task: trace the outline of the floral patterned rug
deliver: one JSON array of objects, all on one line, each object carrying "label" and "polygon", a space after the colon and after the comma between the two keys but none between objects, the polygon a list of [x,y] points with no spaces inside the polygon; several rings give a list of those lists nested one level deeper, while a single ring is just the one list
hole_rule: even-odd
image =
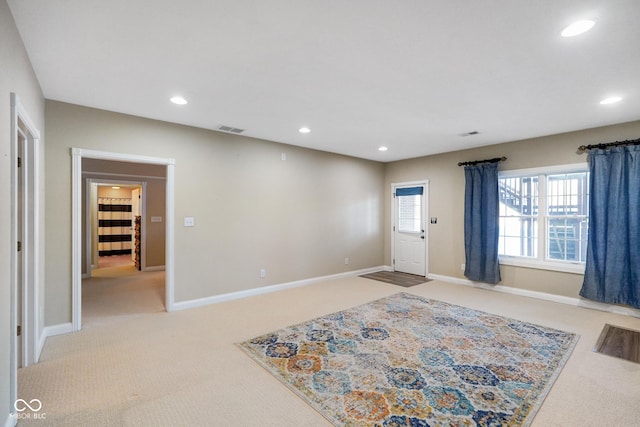
[{"label": "floral patterned rug", "polygon": [[245,352],[307,402],[336,426],[405,426],[409,427],[446,426],[525,426],[530,424],[535,414],[572,351],[579,337],[574,334],[420,297],[405,293],[399,293],[389,297],[282,329],[238,344]]}]

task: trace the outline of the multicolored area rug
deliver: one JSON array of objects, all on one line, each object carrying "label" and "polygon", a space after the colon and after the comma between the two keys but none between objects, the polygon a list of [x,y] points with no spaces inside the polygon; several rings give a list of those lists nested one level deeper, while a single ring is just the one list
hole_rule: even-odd
[{"label": "multicolored area rug", "polygon": [[245,352],[337,426],[405,426],[409,427],[444,426],[528,426],[577,342],[578,335],[404,293],[399,293],[386,298],[279,330],[238,344]]}]

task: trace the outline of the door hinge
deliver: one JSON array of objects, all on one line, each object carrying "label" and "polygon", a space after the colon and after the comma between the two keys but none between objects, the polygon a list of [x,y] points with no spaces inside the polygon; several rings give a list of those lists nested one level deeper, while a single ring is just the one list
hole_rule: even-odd
[{"label": "door hinge", "polygon": [[395,266],[396,260],[395,262],[395,257],[392,261],[392,262]]},{"label": "door hinge", "polygon": [[22,166],[22,162],[21,157],[18,157],[17,160],[17,166],[20,167]]},{"label": "door hinge", "polygon": [[396,227],[395,224],[393,227],[393,231],[396,231]]},{"label": "door hinge", "polygon": [[17,336],[21,336],[21,325],[17,325]]},{"label": "door hinge", "polygon": [[17,251],[21,251],[22,247],[22,245],[21,241],[18,241],[17,244]]}]

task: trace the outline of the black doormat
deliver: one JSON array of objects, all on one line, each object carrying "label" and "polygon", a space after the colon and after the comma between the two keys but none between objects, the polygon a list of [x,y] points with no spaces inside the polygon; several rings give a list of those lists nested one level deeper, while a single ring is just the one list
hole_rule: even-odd
[{"label": "black doormat", "polygon": [[383,271],[375,272],[359,276],[361,277],[405,287],[409,287],[425,283],[431,280],[425,277],[401,272]]},{"label": "black doormat", "polygon": [[593,351],[615,357],[638,363],[640,363],[640,331],[633,330],[615,326],[606,323],[593,350]]}]

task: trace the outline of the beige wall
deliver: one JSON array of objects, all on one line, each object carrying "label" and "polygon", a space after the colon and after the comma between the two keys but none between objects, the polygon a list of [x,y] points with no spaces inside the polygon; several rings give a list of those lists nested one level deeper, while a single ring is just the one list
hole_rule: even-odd
[{"label": "beige wall", "polygon": [[[38,83],[7,4],[5,0],[0,0],[0,198],[3,202],[0,206],[0,284],[0,343],[0,400],[0,424],[4,424],[11,410],[11,406],[13,402],[9,402],[10,364],[10,323],[11,301],[10,287],[11,283],[10,266],[11,255],[15,249],[15,242],[11,242],[11,204],[7,202],[11,199],[11,125],[10,92],[16,93],[31,119],[39,130],[44,144],[44,100]],[[42,283],[43,272],[39,270],[40,283]]]},{"label": "beige wall", "polygon": [[98,186],[98,198],[116,198],[131,199],[132,195],[131,194],[132,188],[123,188],[115,189],[110,186]]},{"label": "beige wall", "polygon": [[[71,147],[175,159],[175,268],[175,298],[177,302],[286,282],[377,266],[383,264],[383,239],[382,235],[384,164],[239,136],[150,120],[51,101],[46,102],[47,135],[46,160],[49,204],[47,211],[47,242],[55,241],[57,246],[47,251],[47,293],[55,296],[46,309],[46,324],[68,323],[71,319],[71,222]],[[182,227],[185,216],[194,216],[196,227]],[[263,267],[268,274],[262,280],[258,273]],[[281,160],[281,153],[286,153],[286,160]],[[350,265],[343,264],[348,256]]]},{"label": "beige wall", "polygon": [[[520,141],[396,162],[388,163],[385,170],[385,262],[391,265],[391,189],[391,184],[424,179],[429,179],[429,216],[438,218],[437,224],[426,224],[429,228],[429,273],[464,279],[461,264],[465,262],[463,232],[464,176],[462,168],[457,166],[458,162],[506,156],[508,160],[500,163],[500,170],[509,170],[586,162],[586,155],[577,155],[577,148],[582,145],[636,138],[640,135],[640,121],[630,123]],[[501,265],[502,285],[566,296],[577,297],[582,283],[582,275]]]}]

